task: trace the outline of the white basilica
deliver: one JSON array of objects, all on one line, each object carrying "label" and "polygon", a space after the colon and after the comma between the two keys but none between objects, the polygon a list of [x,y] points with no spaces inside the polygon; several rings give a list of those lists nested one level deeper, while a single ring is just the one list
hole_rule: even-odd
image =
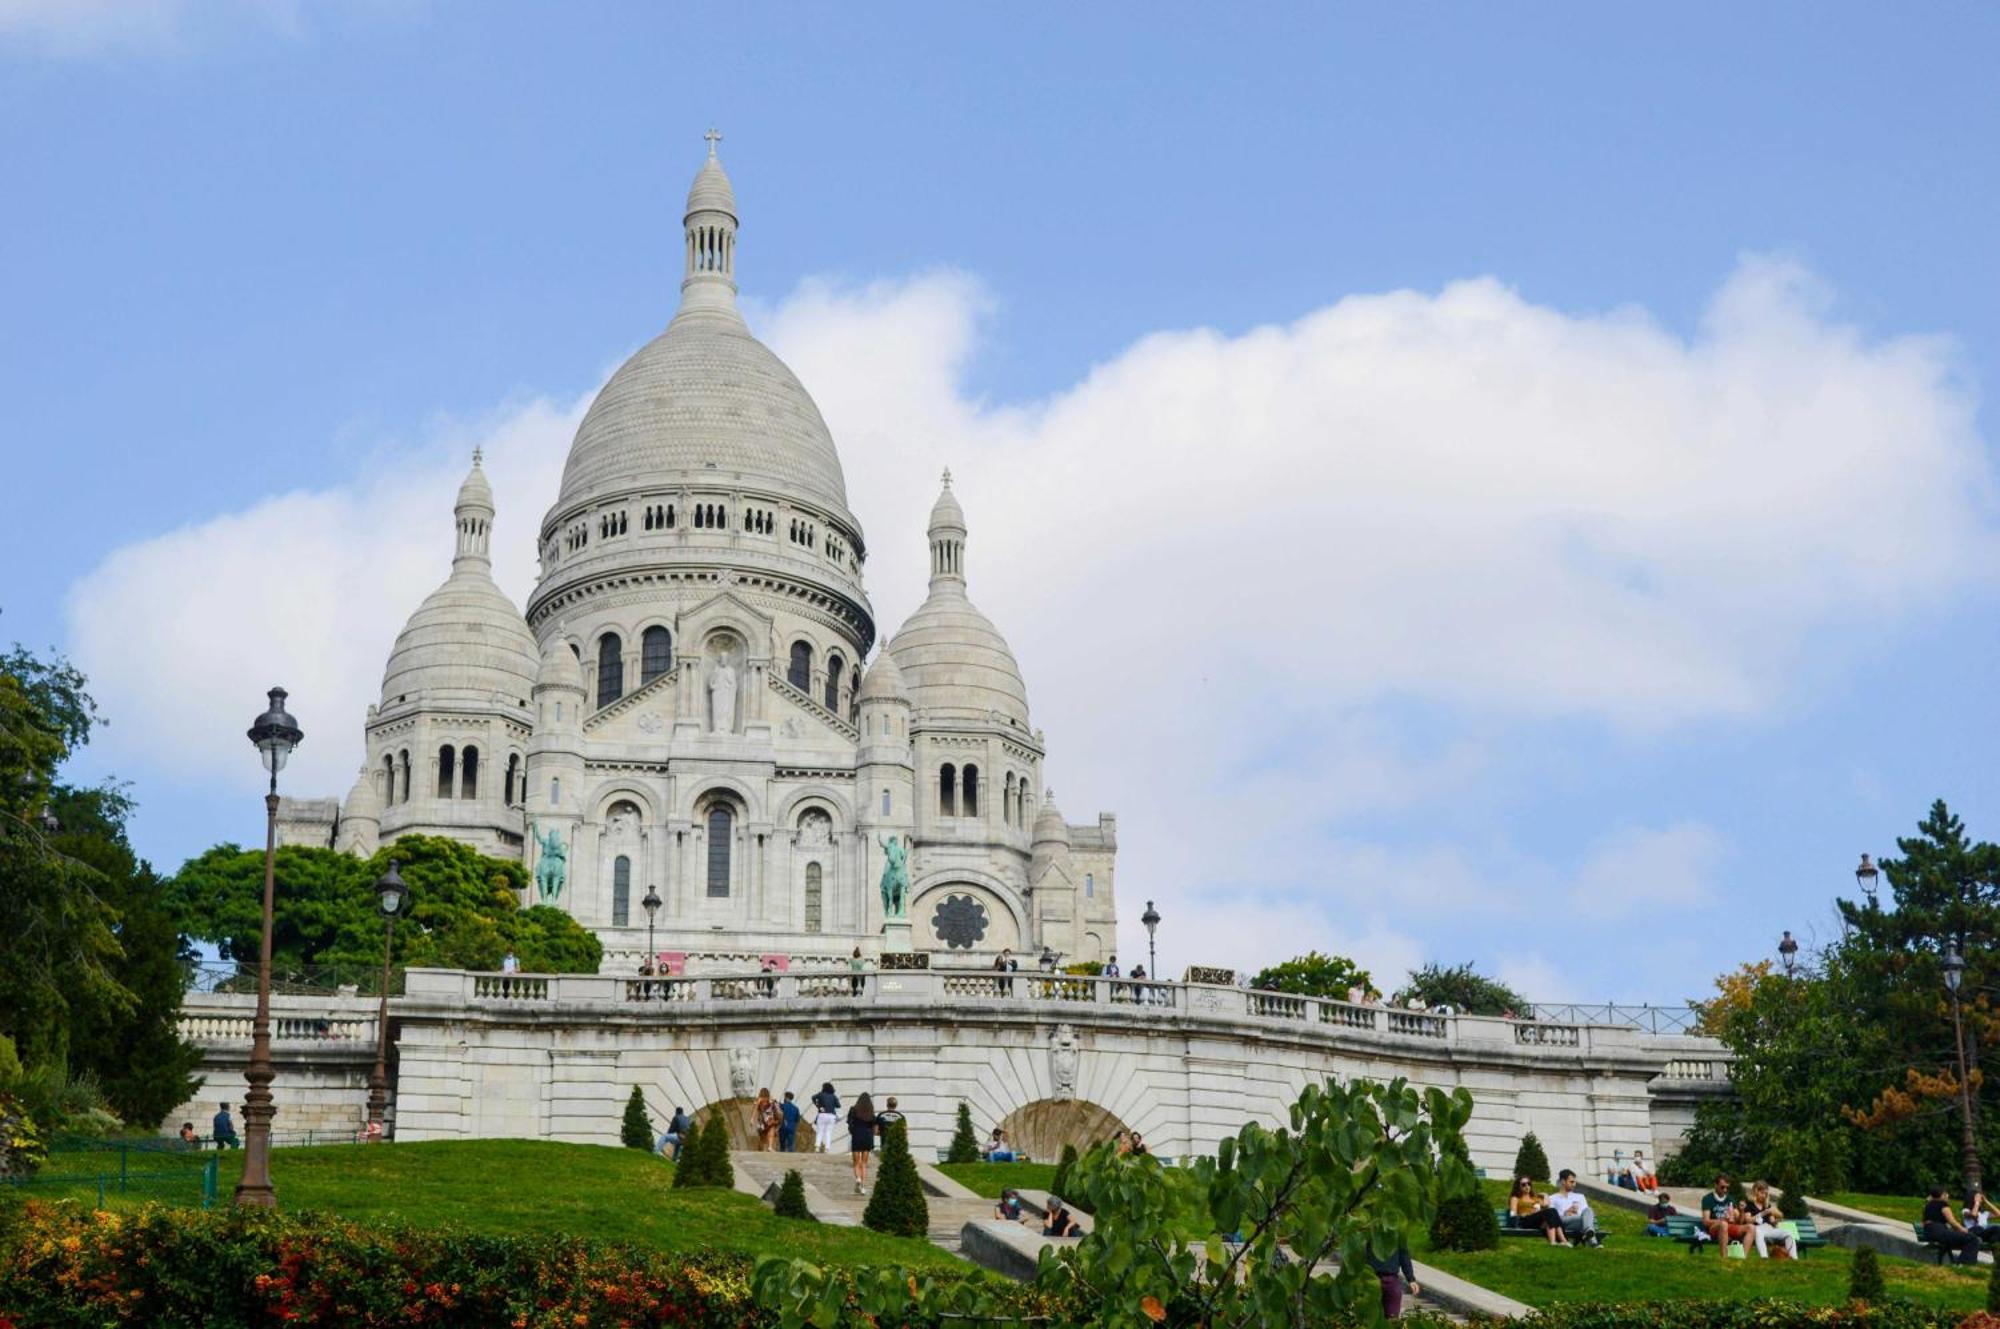
[{"label": "white basilica", "polygon": [[878,886],[886,837],[907,837],[914,943],[940,963],[987,963],[1002,948],[1101,960],[1115,947],[1115,816],[1072,827],[1042,786],[1043,736],[1031,723],[1025,685],[1004,637],[967,597],[967,521],[948,479],[928,519],[929,597],[864,670],[877,630],[862,578],[868,544],[848,505],[840,456],[813,400],[789,369],[751,335],[735,305],[736,203],[712,142],[687,198],[681,306],[668,327],[613,374],[582,420],[539,534],[540,576],[523,615],[491,579],[489,552],[496,505],[477,456],[455,502],[452,572],[409,618],[386,662],[381,698],[365,718],[366,761],[346,800],[286,800],[283,837],[366,854],[406,833],[441,834],[536,867],[553,851],[566,856],[566,879],[552,899],[604,940],[607,969],[632,969],[646,949],[648,893],[657,895],[657,948],[703,969],[782,955],[801,965],[842,963],[856,945],[877,952],[885,919]]}]

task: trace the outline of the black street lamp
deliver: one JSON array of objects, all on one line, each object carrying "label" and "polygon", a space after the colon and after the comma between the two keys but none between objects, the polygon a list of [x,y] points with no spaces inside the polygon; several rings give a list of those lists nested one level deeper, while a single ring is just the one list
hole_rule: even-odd
[{"label": "black street lamp", "polygon": [[1795,977],[1796,955],[1799,947],[1789,930],[1785,930],[1777,948],[1787,979]]},{"label": "black street lamp", "polygon": [[1146,909],[1140,920],[1148,933],[1148,976],[1158,982],[1157,963],[1155,949],[1156,932],[1161,918],[1152,900],[1148,900]]},{"label": "black street lamp", "polygon": [[375,885],[379,909],[385,921],[385,946],[378,1014],[378,1045],[376,1059],[371,1077],[367,1108],[368,1134],[370,1138],[380,1138],[387,1098],[386,1051],[389,1038],[388,1001],[391,976],[391,952],[396,919],[407,914],[411,892],[398,873],[398,861],[392,858],[387,870]]},{"label": "black street lamp", "polygon": [[1870,908],[1877,907],[1877,895],[1879,871],[1869,854],[1863,853],[1854,874],[1859,888],[1864,894]]},{"label": "black street lamp", "polygon": [[303,735],[294,718],[285,710],[286,689],[273,687],[268,693],[268,707],[247,733],[259,752],[270,779],[266,798],[267,834],[257,999],[253,1027],[253,1043],[245,1077],[249,1087],[243,1104],[245,1162],[233,1199],[237,1205],[275,1207],[276,1197],[269,1171],[270,1130],[275,1111],[269,1086],[275,1077],[270,1048],[270,1000],[272,956],[276,818],[280,803],[275,780]]},{"label": "black street lamp", "polygon": [[1967,1074],[1960,991],[1966,964],[1955,944],[1948,944],[1942,959],[1944,980],[1951,997],[1962,1123],[1962,1163],[1966,1194],[1978,1189],[1981,1179],[1981,1170],[1977,1150],[1972,1101]]},{"label": "black street lamp", "polygon": [[[648,937],[647,956],[643,968],[651,974],[657,971],[657,954],[655,946],[655,919],[662,902],[654,887],[649,883],[647,893],[642,901],[642,906],[645,910],[648,918]],[[652,997],[654,989],[654,983],[647,982],[645,996]],[[658,990],[664,993],[665,989],[662,984]]]}]

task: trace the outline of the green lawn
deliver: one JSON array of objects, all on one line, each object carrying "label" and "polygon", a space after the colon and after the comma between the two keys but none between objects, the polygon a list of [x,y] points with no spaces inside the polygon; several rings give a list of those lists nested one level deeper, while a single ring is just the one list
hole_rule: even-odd
[{"label": "green lawn", "polygon": [[[658,1156],[628,1148],[522,1140],[467,1140],[275,1149],[271,1168],[281,1207],[291,1211],[314,1209],[359,1221],[392,1220],[417,1225],[452,1224],[472,1230],[513,1234],[543,1232],[636,1244],[669,1251],[727,1250],[752,1254],[780,1253],[832,1265],[896,1265],[964,1271],[969,1266],[924,1240],[893,1237],[863,1229],[777,1218],[759,1201],[731,1190],[670,1190],[674,1166]],[[223,1157],[219,1187],[225,1203],[241,1172],[242,1153],[233,1150]]]},{"label": "green lawn", "polygon": [[[1602,1249],[1552,1248],[1539,1238],[1503,1237],[1499,1250],[1468,1253],[1433,1252],[1426,1243],[1412,1251],[1415,1258],[1532,1306],[1565,1302],[1685,1299],[1731,1300],[1776,1297],[1830,1305],[1845,1302],[1852,1253],[1834,1246],[1810,1251],[1799,1261],[1728,1260],[1711,1249],[1691,1255],[1683,1245],[1641,1235],[1645,1220],[1637,1212],[1608,1205],[1593,1206],[1608,1240]],[[1884,1256],[1881,1263],[1889,1291],[1932,1306],[1973,1311],[1984,1306],[1986,1271],[1973,1272]],[[1496,1209],[1504,1201],[1505,1181],[1483,1183]]]},{"label": "green lawn", "polygon": [[997,1199],[1005,1188],[1049,1190],[1052,1186],[1057,1168],[1057,1164],[1025,1162],[1005,1163],[983,1163],[941,1164],[939,1170],[980,1195]]},{"label": "green lawn", "polygon": [[1840,1192],[1817,1197],[1834,1203],[1904,1222],[1914,1223],[1920,1220],[1925,1199],[1920,1196],[1885,1195],[1854,1192]]}]

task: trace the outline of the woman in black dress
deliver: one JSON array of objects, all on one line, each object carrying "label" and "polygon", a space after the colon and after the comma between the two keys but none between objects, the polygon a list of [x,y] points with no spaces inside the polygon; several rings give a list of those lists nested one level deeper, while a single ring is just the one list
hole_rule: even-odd
[{"label": "woman in black dress", "polygon": [[865,1092],[859,1095],[847,1116],[850,1138],[850,1145],[856,1196],[865,1194],[869,1156],[875,1145],[877,1121],[870,1094]]}]

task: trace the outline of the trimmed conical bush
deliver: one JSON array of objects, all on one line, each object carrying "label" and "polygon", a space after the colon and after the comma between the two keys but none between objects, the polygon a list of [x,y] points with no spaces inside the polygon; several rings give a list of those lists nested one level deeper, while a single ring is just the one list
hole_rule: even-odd
[{"label": "trimmed conical bush", "polygon": [[1523,1136],[1514,1164],[1513,1175],[1509,1179],[1510,1187],[1515,1180],[1524,1176],[1534,1181],[1545,1183],[1551,1181],[1551,1169],[1546,1153],[1533,1131],[1529,1131]]},{"label": "trimmed conical bush", "polygon": [[651,1152],[653,1145],[653,1135],[641,1088],[634,1085],[625,1107],[621,1130],[621,1139],[624,1146]]},{"label": "trimmed conical bush", "polygon": [[1851,1266],[1848,1296],[1850,1301],[1869,1303],[1879,1303],[1885,1295],[1885,1284],[1877,1254],[1872,1248],[1862,1247],[1857,1249]]},{"label": "trimmed conical bush", "polygon": [[[1452,1251],[1477,1251],[1497,1248],[1500,1240],[1499,1226],[1492,1207],[1476,1179],[1465,1192],[1442,1199],[1430,1229],[1433,1248]],[[1461,1140],[1455,1152],[1471,1171],[1470,1156]]]},{"label": "trimmed conical bush", "polygon": [[966,1164],[979,1162],[979,1147],[972,1121],[968,1104],[961,1102],[958,1107],[956,1126],[948,1148],[945,1162],[953,1164]]},{"label": "trimmed conical bush", "polygon": [[799,1219],[807,1221],[816,1221],[806,1203],[802,1176],[795,1168],[786,1172],[774,1204],[774,1215],[781,1217]]},{"label": "trimmed conical bush", "polygon": [[1051,1194],[1067,1198],[1070,1186],[1070,1176],[1079,1156],[1076,1147],[1072,1144],[1064,1144],[1051,1185]]},{"label": "trimmed conical bush", "polygon": [[908,1149],[906,1124],[900,1120],[888,1124],[883,1134],[879,1175],[862,1220],[865,1227],[894,1235],[923,1237],[928,1231],[928,1208],[914,1162]]}]

